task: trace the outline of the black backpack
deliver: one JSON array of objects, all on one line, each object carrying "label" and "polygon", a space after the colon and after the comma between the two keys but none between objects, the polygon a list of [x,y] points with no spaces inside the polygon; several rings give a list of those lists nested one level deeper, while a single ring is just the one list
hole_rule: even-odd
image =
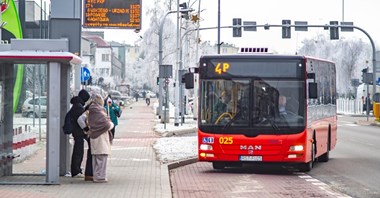
[{"label": "black backpack", "polygon": [[67,134],[68,135],[72,133],[74,129],[74,121],[71,114],[71,109],[66,113],[65,117],[64,122],[63,128],[62,126],[64,134]]}]

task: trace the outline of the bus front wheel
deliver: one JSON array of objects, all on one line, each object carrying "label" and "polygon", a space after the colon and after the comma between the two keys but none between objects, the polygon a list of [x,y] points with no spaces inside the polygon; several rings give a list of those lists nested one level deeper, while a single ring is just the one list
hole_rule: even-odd
[{"label": "bus front wheel", "polygon": [[219,170],[224,169],[225,168],[225,164],[221,162],[213,162],[212,164],[214,169]]},{"label": "bus front wheel", "polygon": [[300,171],[305,172],[310,172],[308,171],[312,170],[315,159],[315,142],[312,143],[311,155],[311,159],[310,161],[306,163],[300,164],[300,168],[299,166]]}]

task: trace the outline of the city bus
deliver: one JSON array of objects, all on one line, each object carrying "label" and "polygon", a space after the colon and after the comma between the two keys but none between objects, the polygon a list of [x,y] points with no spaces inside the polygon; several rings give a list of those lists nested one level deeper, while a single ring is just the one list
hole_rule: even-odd
[{"label": "city bus", "polygon": [[199,67],[198,144],[198,161],[212,162],[213,169],[223,169],[230,166],[241,166],[246,163],[279,163],[292,164],[301,171],[311,171],[314,161],[325,162],[329,161],[329,152],[335,147],[337,140],[336,87],[336,71],[334,62],[306,56],[294,55],[277,55],[265,53],[251,53],[247,54],[221,55],[205,55],[200,58]]}]

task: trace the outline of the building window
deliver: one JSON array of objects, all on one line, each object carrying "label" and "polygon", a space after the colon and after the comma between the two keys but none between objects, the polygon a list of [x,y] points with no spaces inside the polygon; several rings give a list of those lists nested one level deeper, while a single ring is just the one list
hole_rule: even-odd
[{"label": "building window", "polygon": [[102,54],[102,61],[105,62],[110,62],[110,54]]}]

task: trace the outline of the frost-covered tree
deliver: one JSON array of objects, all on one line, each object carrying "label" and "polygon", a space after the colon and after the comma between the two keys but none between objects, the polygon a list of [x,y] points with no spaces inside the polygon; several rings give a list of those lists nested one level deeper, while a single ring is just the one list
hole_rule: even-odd
[{"label": "frost-covered tree", "polygon": [[[168,11],[176,9],[176,1],[166,0],[155,0],[153,7],[147,10],[147,14],[150,18],[149,28],[145,32],[139,44],[140,48],[140,59],[134,63],[132,71],[133,73],[132,86],[138,89],[147,88],[157,92],[159,87],[156,84],[156,77],[158,76],[159,66],[158,60],[159,48],[158,44],[159,38],[159,30],[160,24]],[[177,60],[176,54],[177,50],[176,45],[177,34],[176,17],[176,13],[167,16],[164,21],[163,36],[162,38],[163,42],[163,64],[168,64],[173,65],[173,76],[177,68],[176,60]],[[188,31],[196,28],[196,24],[191,21],[186,20],[182,17],[181,22],[181,33],[180,40],[183,51],[182,52],[183,68],[194,67],[198,61],[195,54],[197,45],[196,31]],[[169,91],[171,100],[174,100],[174,90],[172,84],[175,79],[175,75],[170,81],[170,89]],[[195,1],[187,1],[188,5],[195,5]],[[202,53],[200,49],[199,54]]]},{"label": "frost-covered tree", "polygon": [[319,35],[313,39],[307,39],[302,42],[303,45],[299,51],[299,54],[304,55],[314,56],[315,57],[334,61],[336,63],[337,77],[337,90],[340,96],[348,96],[351,94],[355,93],[353,88],[350,83],[352,79],[360,79],[361,71],[364,67],[367,67],[366,63],[371,57],[371,46],[359,39],[354,39],[350,40],[348,39],[342,38],[338,41],[332,41],[324,35]]}]

